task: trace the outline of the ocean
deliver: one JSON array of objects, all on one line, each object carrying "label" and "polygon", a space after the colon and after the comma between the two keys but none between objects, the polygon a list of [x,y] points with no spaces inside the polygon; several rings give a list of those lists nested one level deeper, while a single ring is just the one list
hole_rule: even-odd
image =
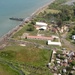
[{"label": "ocean", "polygon": [[21,23],[22,22],[10,20],[9,18],[14,17],[20,18],[24,18],[28,17],[35,11],[40,7],[44,5],[53,1],[54,0],[0,0],[0,37],[1,37],[15,27]]}]

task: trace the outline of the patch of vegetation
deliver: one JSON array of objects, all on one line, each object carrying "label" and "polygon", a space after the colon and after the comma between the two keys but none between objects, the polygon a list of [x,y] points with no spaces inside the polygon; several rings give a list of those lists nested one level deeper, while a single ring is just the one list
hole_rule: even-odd
[{"label": "patch of vegetation", "polygon": [[29,24],[23,25],[25,26],[11,37],[17,39],[22,39],[20,38],[23,34],[24,33],[29,33],[31,35],[36,35],[37,31],[38,30],[35,30],[33,25],[31,23],[27,23]]},{"label": "patch of vegetation", "polygon": [[35,27],[34,28],[33,24],[28,24],[27,32],[28,31],[34,31]]},{"label": "patch of vegetation", "polygon": [[73,40],[72,36],[75,35],[75,26],[73,24],[73,26],[69,28],[69,32],[68,32],[66,40],[67,39],[68,40],[73,44],[75,44],[75,40]]},{"label": "patch of vegetation", "polygon": [[46,31],[41,30],[40,29],[39,34],[49,37],[52,35],[58,35],[56,33],[51,31],[52,30],[44,30]]},{"label": "patch of vegetation", "polygon": [[59,10],[51,9],[47,9],[46,11],[47,15],[48,13],[53,14],[57,14],[62,12]]},{"label": "patch of vegetation", "polygon": [[51,62],[53,51],[51,51],[50,56],[50,61],[48,62]]},{"label": "patch of vegetation", "polygon": [[13,51],[2,51],[0,54],[1,59],[2,58],[11,59],[15,57],[16,53]]},{"label": "patch of vegetation", "polygon": [[59,50],[58,49],[57,54],[62,54],[64,52]]},{"label": "patch of vegetation", "polygon": [[74,59],[71,63],[72,66],[75,66],[75,61]]},{"label": "patch of vegetation", "polygon": [[49,8],[52,9],[58,9],[60,5],[61,5],[68,1],[69,0],[56,0],[51,4],[50,3]]},{"label": "patch of vegetation", "polygon": [[[0,57],[3,58],[12,60],[17,61],[19,61],[27,63],[38,66],[42,66],[47,64],[46,63],[49,61],[50,53],[51,51],[46,50],[42,49],[34,48],[36,47],[26,48],[28,47],[14,46],[12,47],[11,45],[10,47],[6,47],[3,52],[2,50],[0,53]],[[9,50],[10,48],[10,52]],[[15,47],[15,48],[14,49],[14,47]],[[6,52],[6,50],[7,50],[7,51]],[[14,58],[14,59],[13,60],[13,58]]]},{"label": "patch of vegetation", "polygon": [[[0,58],[7,60],[9,61],[7,62],[12,62],[12,64],[15,64],[13,65],[18,67],[19,66],[19,68],[26,72],[30,73],[28,74],[38,75],[42,74],[46,75],[47,74],[52,75],[51,72],[48,71],[46,66],[49,61],[49,60],[51,56],[51,52],[53,51],[49,50],[48,50],[36,48],[32,46],[28,47],[30,46],[25,47],[17,46],[12,45],[14,46],[8,46],[2,51],[0,51]],[[24,65],[19,65],[21,64],[22,64]],[[39,68],[38,69],[38,70],[35,69]]]},{"label": "patch of vegetation", "polygon": [[42,40],[32,39],[23,39],[26,41],[32,42],[37,44],[38,45],[46,45],[46,40]]},{"label": "patch of vegetation", "polygon": [[20,75],[18,72],[12,69],[7,65],[6,64],[2,64],[0,61],[0,75]]}]

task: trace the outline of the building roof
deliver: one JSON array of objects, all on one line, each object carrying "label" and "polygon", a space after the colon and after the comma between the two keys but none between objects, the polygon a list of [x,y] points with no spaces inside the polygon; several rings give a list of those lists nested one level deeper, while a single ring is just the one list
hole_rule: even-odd
[{"label": "building roof", "polygon": [[66,69],[63,69],[64,74],[66,71]]},{"label": "building roof", "polygon": [[67,63],[69,61],[67,59],[63,59],[65,60],[63,61]]},{"label": "building roof", "polygon": [[69,56],[73,56],[74,54],[74,52],[71,52],[67,55]]},{"label": "building roof", "polygon": [[73,66],[74,71],[75,70],[75,66]]},{"label": "building roof", "polygon": [[54,73],[54,75],[57,75],[57,73]]},{"label": "building roof", "polygon": [[60,61],[57,61],[57,64],[60,64]]},{"label": "building roof", "polygon": [[36,25],[43,26],[47,26],[47,24],[43,22],[36,22]]},{"label": "building roof", "polygon": [[60,75],[62,74],[57,74]]},{"label": "building roof", "polygon": [[53,50],[53,54],[57,53],[55,52],[57,51]]},{"label": "building roof", "polygon": [[72,35],[72,39],[75,40],[75,35]]},{"label": "building roof", "polygon": [[53,42],[50,40],[48,40],[48,45],[57,45],[61,46],[61,43],[59,42]]},{"label": "building roof", "polygon": [[48,63],[49,67],[51,64],[52,63]]},{"label": "building roof", "polygon": [[39,36],[27,36],[27,38],[32,39],[37,39],[40,40],[38,39],[43,40],[53,40],[53,38],[51,37]]}]

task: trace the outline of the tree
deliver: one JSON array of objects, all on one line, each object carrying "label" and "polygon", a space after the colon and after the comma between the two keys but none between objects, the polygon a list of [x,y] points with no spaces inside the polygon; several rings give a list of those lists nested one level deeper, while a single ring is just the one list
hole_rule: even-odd
[{"label": "tree", "polygon": [[57,23],[58,27],[60,27],[61,28],[63,23],[61,19],[58,19]]},{"label": "tree", "polygon": [[60,17],[63,21],[67,21],[72,20],[73,14],[73,7],[68,5],[60,5],[62,6],[58,9],[61,10],[62,13],[60,14],[61,16]]},{"label": "tree", "polygon": [[72,33],[72,35],[75,35],[75,30],[73,30]]},{"label": "tree", "polygon": [[36,21],[34,20],[32,20],[31,23],[33,25],[35,25]]},{"label": "tree", "polygon": [[34,27],[32,24],[29,24],[27,30],[28,31],[34,31],[35,28]]},{"label": "tree", "polygon": [[71,63],[72,66],[75,66],[75,62],[74,59]]}]

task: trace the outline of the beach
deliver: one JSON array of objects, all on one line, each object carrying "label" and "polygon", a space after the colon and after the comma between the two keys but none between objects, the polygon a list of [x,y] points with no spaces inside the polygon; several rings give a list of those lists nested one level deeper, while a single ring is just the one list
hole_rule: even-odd
[{"label": "beach", "polygon": [[40,13],[41,11],[45,10],[48,6],[49,5],[56,0],[52,0],[51,2],[46,4],[43,6],[39,8],[34,12],[30,15],[33,16]]}]

